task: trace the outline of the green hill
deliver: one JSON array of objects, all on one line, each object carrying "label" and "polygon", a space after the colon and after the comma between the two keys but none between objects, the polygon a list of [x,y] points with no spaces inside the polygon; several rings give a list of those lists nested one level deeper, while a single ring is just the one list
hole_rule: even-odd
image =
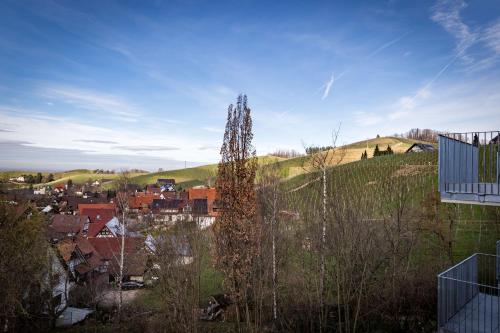
[{"label": "green hill", "polygon": [[[404,202],[405,208],[411,210],[413,214],[420,214],[426,202],[433,201],[441,212],[446,212],[446,216],[440,216],[447,222],[452,221],[454,249],[453,254],[458,259],[464,258],[475,252],[494,253],[496,240],[500,238],[500,209],[496,207],[475,205],[440,203],[437,191],[437,152],[425,152],[423,153],[399,154],[378,157],[354,162],[333,167],[328,170],[328,192],[335,202],[346,202],[366,213],[367,218],[385,220],[388,216],[388,212],[394,211],[398,204]],[[319,208],[321,189],[320,175],[317,171],[297,176],[282,182],[282,188],[284,199],[290,210],[299,212],[302,217],[312,216]],[[438,241],[435,234],[429,233],[427,248],[423,253],[435,246]]]},{"label": "green hill", "polygon": [[[209,183],[213,184],[217,173],[217,164],[212,164],[203,166],[181,169],[151,173],[131,177],[130,182],[138,185],[155,184],[158,178],[174,178],[177,184],[182,188],[186,188],[198,185],[201,185]],[[259,156],[258,161],[259,165],[264,165],[284,161],[287,159],[273,156]],[[112,187],[112,182],[106,185]]]}]

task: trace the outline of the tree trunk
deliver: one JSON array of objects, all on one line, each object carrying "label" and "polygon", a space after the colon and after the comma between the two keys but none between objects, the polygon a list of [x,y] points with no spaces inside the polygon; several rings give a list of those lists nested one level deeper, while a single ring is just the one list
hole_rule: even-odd
[{"label": "tree trunk", "polygon": [[275,322],[277,319],[277,306],[276,283],[277,272],[276,267],[276,254],[275,233],[276,221],[277,199],[277,190],[278,189],[274,188],[273,195],[273,215],[271,227],[272,237],[272,264],[273,274],[272,278],[273,286],[273,318]]},{"label": "tree trunk", "polygon": [[119,264],[120,269],[118,285],[119,287],[119,296],[118,313],[118,317],[119,323],[121,320],[121,315],[123,300],[122,285],[123,279],[124,261],[124,257],[125,235],[125,212],[122,208],[122,218],[121,227],[122,225],[121,232],[122,233],[121,238],[120,261],[120,266]]}]

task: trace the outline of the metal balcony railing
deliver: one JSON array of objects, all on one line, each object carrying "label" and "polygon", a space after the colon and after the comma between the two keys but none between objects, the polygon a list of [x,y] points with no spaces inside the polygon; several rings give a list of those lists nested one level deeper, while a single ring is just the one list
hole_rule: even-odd
[{"label": "metal balcony railing", "polygon": [[438,275],[438,324],[440,333],[487,333],[500,332],[500,292],[498,283],[499,271],[497,255],[475,254]]},{"label": "metal balcony railing", "polygon": [[489,132],[475,132],[443,134],[439,136],[439,189],[442,201],[496,205],[500,205],[500,131],[491,131]]}]

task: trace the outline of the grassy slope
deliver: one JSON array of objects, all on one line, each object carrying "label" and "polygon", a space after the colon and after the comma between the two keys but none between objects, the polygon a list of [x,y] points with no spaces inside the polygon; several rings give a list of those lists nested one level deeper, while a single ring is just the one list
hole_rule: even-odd
[{"label": "grassy slope", "polygon": [[[354,202],[361,207],[371,206],[373,213],[373,218],[380,218],[397,199],[394,195],[398,191],[399,185],[409,189],[409,205],[420,211],[422,206],[422,201],[429,193],[437,191],[437,151],[428,153],[398,154],[391,156],[384,156],[342,165],[331,169],[329,175],[329,193],[339,196],[339,200],[346,200]],[[454,254],[457,259],[464,258],[475,252],[494,253],[495,243],[500,236],[500,227],[498,223],[500,209],[495,207],[487,206],[439,203],[442,209],[447,208],[452,210],[456,219],[454,230],[455,245]],[[291,206],[307,215],[307,211],[319,203],[319,188],[318,173],[303,174],[283,182],[283,189]]]},{"label": "grassy slope", "polygon": [[[389,144],[395,153],[404,153],[411,145],[417,141],[408,139],[392,137],[384,137],[382,138],[376,138],[345,145],[333,151],[329,151],[326,160],[330,165],[345,164],[360,160],[361,155],[366,149],[370,159],[372,157],[375,146],[378,145],[381,150],[385,150]],[[292,178],[299,175],[311,172],[313,168],[312,168],[309,155],[278,162],[278,165],[282,178]]]},{"label": "grassy slope", "polygon": [[[158,178],[174,178],[178,184],[179,184],[184,188],[204,184],[207,180],[207,179],[215,177],[217,172],[217,164],[211,164],[202,166],[182,169],[160,172],[150,173],[133,177],[132,176],[131,182],[139,185],[143,185],[156,183]],[[271,156],[262,156],[257,158],[260,165],[264,165],[279,162],[287,159]]]},{"label": "grassy slope", "polygon": [[[112,180],[118,176],[118,174],[111,174],[95,173],[91,170],[83,169],[78,169],[76,170],[71,170],[63,172],[57,172],[53,173],[55,180],[47,183],[34,185],[36,187],[47,185],[56,185],[62,183],[66,183],[70,179],[76,184],[82,184],[86,182],[90,179],[93,181],[98,180],[100,181],[104,179]],[[5,171],[0,173],[0,179],[7,179],[15,176],[26,175],[30,174],[34,176],[38,173],[35,171]],[[48,176],[51,172],[41,172],[44,177]],[[132,177],[136,177],[142,175],[142,173],[131,174]],[[28,184],[20,184],[20,186],[28,186]]]}]

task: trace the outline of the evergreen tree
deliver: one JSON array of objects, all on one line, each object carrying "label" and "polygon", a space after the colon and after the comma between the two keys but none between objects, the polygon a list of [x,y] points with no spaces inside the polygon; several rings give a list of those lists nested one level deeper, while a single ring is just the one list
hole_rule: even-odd
[{"label": "evergreen tree", "polygon": [[51,173],[48,175],[47,182],[51,182],[54,181],[54,175]]},{"label": "evergreen tree", "polygon": [[35,183],[37,183],[37,184],[42,182],[43,177],[41,173],[39,172],[38,172],[35,178]]},{"label": "evergreen tree", "polygon": [[378,144],[377,144],[374,150],[373,158],[374,157],[380,156],[380,150],[378,146]]},{"label": "evergreen tree", "polygon": [[388,155],[392,155],[393,153],[393,152],[391,148],[389,144],[386,151]]},{"label": "evergreen tree", "polygon": [[67,187],[70,188],[73,186],[73,182],[70,178],[67,182]]}]

